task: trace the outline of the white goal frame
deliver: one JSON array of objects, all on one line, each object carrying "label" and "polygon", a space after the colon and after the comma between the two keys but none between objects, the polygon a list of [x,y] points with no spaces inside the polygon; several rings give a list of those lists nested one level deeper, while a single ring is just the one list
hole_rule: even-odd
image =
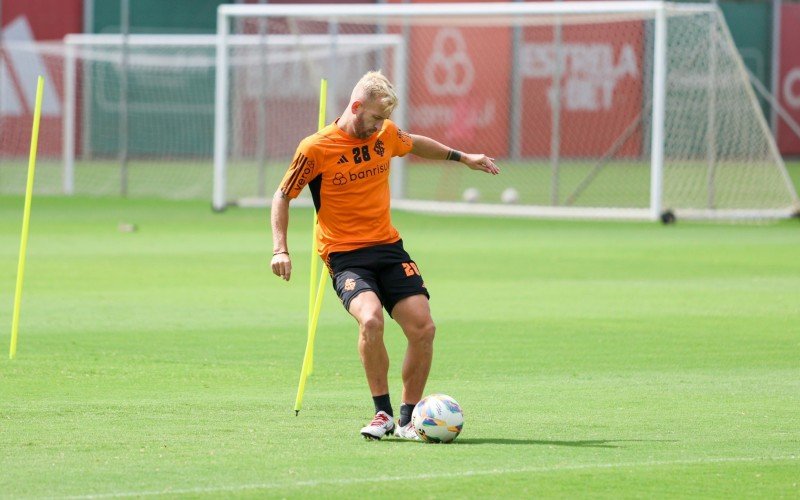
[{"label": "white goal frame", "polygon": [[[351,35],[230,35],[225,8],[232,5],[221,5],[218,10],[218,34],[214,37],[216,45],[216,71],[214,141],[214,158],[212,208],[216,211],[224,210],[229,203],[227,195],[228,129],[228,121],[230,117],[229,102],[229,86],[228,49],[233,46],[260,45],[282,47],[297,46],[317,46],[324,44],[333,47],[337,44],[344,47],[383,47],[392,48],[396,51],[393,69],[398,89],[399,104],[395,110],[393,118],[398,125],[403,126],[405,122],[405,110],[407,103],[405,92],[406,68],[406,52],[403,38],[398,35],[383,34]],[[393,166],[392,183],[395,191],[402,192],[404,159]],[[260,206],[268,204],[268,200],[251,199],[241,200],[238,204],[250,206]]]},{"label": "white goal frame", "polygon": [[[77,82],[77,63],[80,57],[80,48],[117,47],[121,49],[124,43],[129,47],[175,47],[179,48],[194,47],[214,48],[216,44],[216,35],[144,35],[138,34],[125,36],[118,34],[69,34],[64,37],[65,54],[64,59],[64,104],[62,137],[63,141],[63,165],[62,188],[65,195],[73,195],[75,191],[75,149],[77,138],[76,108],[78,87]],[[253,42],[244,40],[237,40],[232,43],[243,44]],[[122,56],[120,52],[119,61],[122,65]]]},{"label": "white goal frame", "polygon": [[[257,17],[263,19],[280,16],[302,19],[320,19],[343,24],[350,19],[413,19],[418,17],[450,19],[455,18],[480,23],[481,17],[494,16],[512,20],[519,16],[591,15],[640,16],[654,21],[652,101],[652,120],[650,124],[650,198],[648,208],[595,208],[552,206],[520,206],[474,205],[404,199],[402,192],[393,192],[393,206],[406,209],[454,213],[477,213],[487,215],[508,215],[562,218],[584,218],[660,220],[664,212],[663,197],[667,64],[667,26],[669,15],[704,13],[717,16],[725,30],[728,40],[732,41],[719,8],[712,4],[676,4],[658,1],[630,1],[526,3],[402,4],[251,4],[221,5],[218,9],[217,36],[217,71],[215,133],[215,184],[220,183],[220,193],[224,193],[224,178],[220,177],[226,160],[227,123],[225,105],[228,93],[227,50],[231,21],[243,17]],[[800,203],[768,126],[758,106],[754,91],[748,87],[750,102],[758,116],[759,123],[769,142],[770,153],[778,164],[793,199],[793,207],[782,210],[748,210],[701,209],[687,210],[679,216],[691,218],[733,218],[790,217],[800,212]],[[225,198],[219,197],[215,187],[214,206],[221,209]],[[743,63],[738,56],[738,70],[746,76]],[[399,89],[404,89],[403,82],[398,82]]]},{"label": "white goal frame", "polygon": [[[67,195],[75,194],[76,146],[78,127],[76,105],[78,101],[78,85],[77,64],[81,56],[80,48],[101,48],[114,47],[122,49],[123,43],[132,48],[153,47],[189,48],[193,47],[217,49],[217,59],[221,49],[223,53],[223,64],[227,65],[227,47],[283,47],[300,45],[317,47],[330,45],[333,35],[264,35],[260,34],[230,35],[221,40],[219,36],[197,34],[181,35],[159,34],[135,34],[124,37],[119,34],[67,34],[64,39],[64,110],[62,118],[63,161],[62,192]],[[215,210],[223,210],[227,204],[226,189],[227,120],[218,119],[229,115],[229,98],[219,98],[221,89],[218,84],[215,89],[215,138],[212,205]],[[389,47],[396,50],[395,67],[399,83],[405,80],[405,50],[402,37],[398,35],[337,35],[336,40],[344,47],[370,46]],[[395,112],[399,124],[405,120],[405,95],[401,95],[402,100]],[[226,86],[228,71],[221,70],[218,62],[216,68],[217,82],[224,80]],[[253,198],[243,201],[245,205],[263,206],[266,201]],[[402,172],[402,161],[394,174],[397,180]],[[122,59],[121,54],[107,56],[112,60]]]}]

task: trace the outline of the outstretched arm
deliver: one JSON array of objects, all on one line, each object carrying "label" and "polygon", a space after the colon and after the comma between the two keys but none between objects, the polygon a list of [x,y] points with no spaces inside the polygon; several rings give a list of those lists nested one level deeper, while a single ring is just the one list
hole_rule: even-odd
[{"label": "outstretched arm", "polygon": [[289,216],[289,199],[279,188],[275,193],[272,200],[271,215],[271,222],[273,241],[273,256],[271,262],[272,271],[276,275],[287,281],[290,279],[292,266],[290,256],[288,252],[287,236],[287,232]]},{"label": "outstretched arm", "polygon": [[425,136],[410,134],[413,141],[411,153],[427,159],[440,160],[451,160],[458,161],[467,165],[470,169],[483,171],[495,175],[499,174],[499,168],[494,164],[494,159],[482,154],[475,154],[465,153],[451,149],[435,140]]}]

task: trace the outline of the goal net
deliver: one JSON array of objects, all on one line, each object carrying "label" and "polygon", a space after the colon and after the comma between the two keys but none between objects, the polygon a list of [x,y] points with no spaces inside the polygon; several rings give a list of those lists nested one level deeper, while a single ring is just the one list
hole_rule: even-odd
[{"label": "goal net", "polygon": [[[379,57],[390,47],[399,45],[399,37],[385,36],[354,37],[319,34],[286,35],[266,33],[266,23],[254,23],[254,29],[227,38],[228,66],[232,90],[223,103],[215,103],[215,88],[217,37],[208,35],[68,35],[63,46],[37,47],[54,61],[53,68],[63,92],[63,171],[39,183],[72,194],[146,196],[188,199],[210,199],[215,185],[225,184],[226,204],[269,196],[283,174],[299,138],[313,129],[316,118],[319,80],[332,60],[341,71],[354,72],[365,71],[382,62]],[[224,105],[229,122],[224,179],[213,175],[215,106]]]},{"label": "goal net", "polygon": [[[36,194],[68,194],[210,200],[213,190],[215,88],[217,36],[211,35],[68,35],[63,42],[33,42],[14,39],[26,26],[14,24],[4,32],[0,75],[0,193],[19,194],[25,191],[36,75],[44,75],[45,84],[35,187]],[[230,75],[235,88],[225,102],[230,120],[228,153],[225,174],[227,202],[267,198],[276,188],[298,141],[316,126],[320,78],[334,65],[345,75],[365,72],[375,66],[395,64],[402,49],[400,36],[389,35],[268,34],[265,23],[256,24],[253,31],[228,38]],[[344,81],[331,80],[331,117],[349,85]],[[397,66],[391,76],[403,79]]]},{"label": "goal net", "polygon": [[[343,111],[353,85],[367,69],[382,68],[401,90],[401,108],[393,119],[409,132],[429,136],[462,151],[486,153],[496,159],[502,170],[500,177],[481,175],[452,162],[433,162],[411,157],[403,164],[392,162],[393,206],[422,210],[487,214],[656,219],[669,210],[679,217],[784,217],[799,211],[798,198],[747,79],[745,69],[717,6],[652,2],[555,2],[545,3],[397,4],[315,6],[314,10],[302,5],[224,5],[219,8],[216,86],[214,207],[221,208],[246,196],[270,195],[278,183],[249,173],[277,161],[283,171],[296,144],[315,129],[319,77],[332,81],[328,110],[329,123]],[[235,37],[261,33],[287,43],[261,45],[256,49],[234,45]],[[283,57],[288,63],[275,73],[268,67]],[[324,36],[324,43],[310,48],[305,39]],[[267,142],[259,147],[253,137],[267,137]]]},{"label": "goal net", "polygon": [[4,32],[0,70],[0,189],[5,193],[24,193],[36,75],[45,76],[44,93],[35,186],[35,192],[41,194],[77,194],[97,196],[117,196],[210,199],[212,188],[214,113],[215,36],[133,35],[124,39],[119,35],[68,35],[63,42],[30,42],[29,26],[16,21]]}]

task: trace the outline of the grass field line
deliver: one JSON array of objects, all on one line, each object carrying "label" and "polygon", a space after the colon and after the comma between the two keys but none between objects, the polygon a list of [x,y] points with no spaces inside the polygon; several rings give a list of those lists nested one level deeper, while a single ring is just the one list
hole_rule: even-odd
[{"label": "grass field line", "polygon": [[307,480],[303,481],[280,481],[213,487],[204,487],[181,489],[168,489],[157,491],[134,491],[79,495],[53,498],[78,499],[90,499],[135,497],[169,495],[231,493],[247,491],[268,490],[303,487],[312,487],[329,485],[342,486],[360,484],[400,481],[413,481],[435,479],[445,479],[527,473],[544,473],[601,469],[614,469],[692,465],[727,463],[791,461],[800,459],[800,454],[774,457],[726,457],[674,460],[587,464],[566,464],[547,466],[477,470],[409,475],[399,475],[356,478]]}]

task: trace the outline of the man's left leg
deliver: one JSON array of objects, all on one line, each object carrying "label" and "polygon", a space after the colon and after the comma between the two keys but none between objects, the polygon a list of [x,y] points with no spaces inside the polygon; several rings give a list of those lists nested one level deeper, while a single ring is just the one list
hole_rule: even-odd
[{"label": "man's left leg", "polygon": [[435,325],[431,316],[428,298],[424,295],[414,295],[400,300],[392,310],[392,316],[401,327],[408,340],[408,345],[402,368],[402,375],[403,383],[401,415],[399,428],[396,432],[398,436],[413,439],[417,438],[413,426],[407,420],[410,415],[410,411],[422,397],[432,362],[433,344],[435,333]]}]

